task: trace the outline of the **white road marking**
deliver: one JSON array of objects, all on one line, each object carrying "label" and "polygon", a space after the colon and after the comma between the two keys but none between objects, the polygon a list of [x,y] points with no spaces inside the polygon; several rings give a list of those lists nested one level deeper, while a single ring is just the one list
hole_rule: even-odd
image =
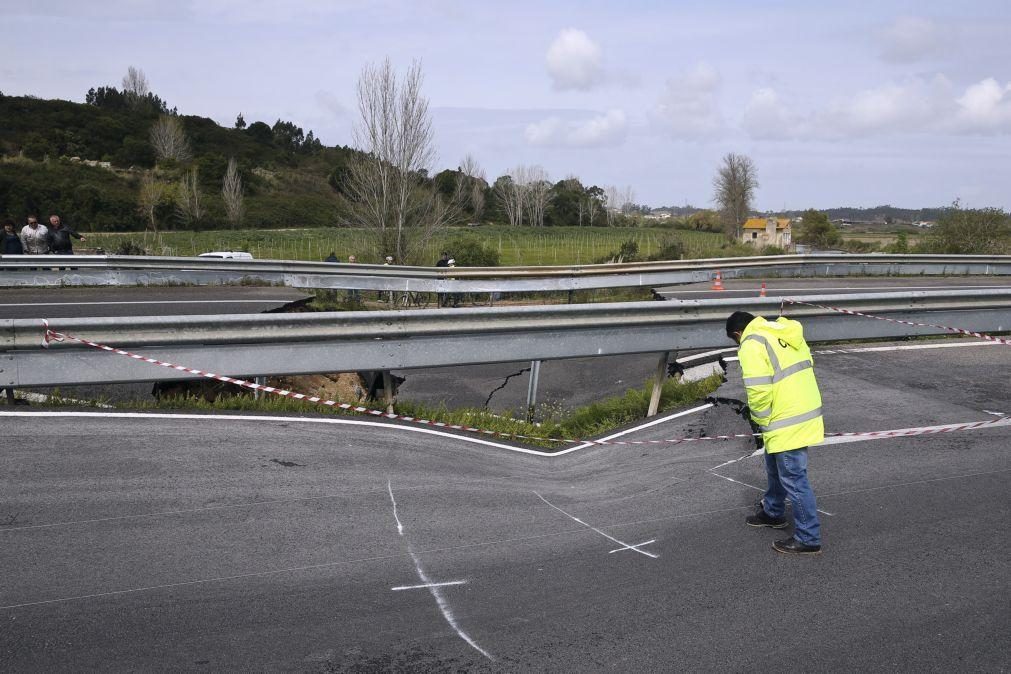
[{"label": "white road marking", "polygon": [[[602,438],[596,442],[602,442],[623,436],[633,432],[654,426],[676,418],[703,411],[712,407],[711,402],[706,404],[665,416],[636,426]],[[588,442],[559,452],[549,453],[549,455],[554,456],[562,455],[596,445],[594,443]]]},{"label": "white road marking", "polygon": [[613,537],[601,530],[588,524],[571,514],[551,503],[539,493],[535,491],[533,493],[545,503],[554,509],[564,514],[571,519],[625,548],[631,549],[641,554],[654,559],[658,558],[658,555],[641,550],[620,540]]},{"label": "white road marking", "polygon": [[418,589],[425,589],[433,587],[451,586],[458,585],[462,585],[468,582],[464,580],[452,581],[437,583],[422,584],[405,586],[399,586],[390,588],[393,591],[398,591]]},{"label": "white road marking", "polygon": [[[429,590],[436,602],[444,618],[462,640],[490,660],[494,661],[494,657],[482,648],[467,634],[463,631],[457,623],[446,598],[441,589],[442,585],[449,585],[462,584],[462,582],[438,583],[431,580],[425,572],[420,560],[413,550],[409,542],[405,538],[405,544],[408,552],[414,563],[416,572],[422,582],[422,586]],[[394,515],[397,523],[399,536],[404,537],[403,528],[398,516],[396,503],[392,488],[391,481],[388,481],[388,492],[393,505]]]},{"label": "white road marking", "polygon": [[733,464],[748,458],[761,455],[765,451],[762,449],[757,449],[753,452],[738,458],[727,461],[714,467],[708,470],[714,471],[725,466]]},{"label": "white road marking", "polygon": [[656,542],[656,539],[650,539],[650,540],[634,545],[628,545],[609,551],[608,555],[609,554],[626,550],[630,550],[639,551],[638,548]]},{"label": "white road marking", "polygon": [[[713,468],[706,472],[708,472],[713,475],[720,478],[764,493],[766,489],[737,480],[724,475],[713,472]],[[816,509],[818,512],[828,516],[834,516],[834,514],[820,509]]]},{"label": "white road marking", "polygon": [[396,521],[398,533],[401,536],[403,536],[403,526],[398,516],[397,510],[397,506],[392,490],[391,482],[392,481],[388,480],[388,491],[393,507],[393,514]]},{"label": "white road marking", "polygon": [[[446,432],[424,427],[394,424],[351,418],[322,418],[256,415],[186,414],[116,412],[89,412],[55,410],[51,411],[0,411],[0,416],[33,417],[103,418],[136,419],[243,421],[346,425],[355,425],[382,428],[389,430],[426,434],[456,439],[468,443],[493,447],[523,454],[546,457],[560,456],[595,445],[595,443],[586,443],[556,452],[541,451],[504,444],[466,435]],[[712,407],[712,403],[675,413],[620,432],[602,439],[608,440],[679,417],[699,412]]]},{"label": "white road marking", "polygon": [[984,409],[983,412],[990,415],[997,416],[1001,417],[1006,416],[1006,413],[998,411],[993,411]]}]

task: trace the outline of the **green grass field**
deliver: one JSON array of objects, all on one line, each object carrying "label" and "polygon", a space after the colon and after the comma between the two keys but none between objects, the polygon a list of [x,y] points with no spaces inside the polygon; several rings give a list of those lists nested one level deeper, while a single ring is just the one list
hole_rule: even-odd
[{"label": "green grass field", "polygon": [[[717,257],[743,254],[720,234],[659,228],[544,228],[495,226],[450,228],[429,244],[424,257],[433,265],[448,241],[461,236],[475,237],[485,245],[498,251],[503,266],[587,264],[616,252],[623,241],[632,240],[638,242],[640,259],[652,255],[667,241],[676,239],[682,242],[687,258]],[[361,262],[380,262],[363,258],[361,251],[369,249],[366,243],[372,236],[367,230],[344,228],[318,228],[312,229],[262,230],[182,231],[154,233],[88,233],[88,248],[101,248],[112,254],[123,241],[131,240],[153,255],[189,256],[216,250],[246,250],[258,259],[323,260],[333,250],[342,261],[351,253],[358,255]]]}]

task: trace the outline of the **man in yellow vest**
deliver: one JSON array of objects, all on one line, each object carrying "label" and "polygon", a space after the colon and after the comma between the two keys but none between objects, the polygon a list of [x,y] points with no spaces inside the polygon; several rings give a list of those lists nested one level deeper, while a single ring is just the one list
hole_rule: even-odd
[{"label": "man in yellow vest", "polygon": [[785,498],[792,502],[795,528],[793,536],[773,543],[775,551],[788,554],[818,554],[821,550],[820,526],[815,497],[807,476],[808,447],[825,439],[821,397],[815,377],[810,349],[804,339],[802,324],[782,316],[773,322],[739,310],[729,317],[726,324],[726,334],[740,346],[738,353],[752,422],[761,431],[769,486],[762,500],[757,504],[755,514],[746,519],[747,524],[754,527],[785,528],[788,524],[785,514]]}]

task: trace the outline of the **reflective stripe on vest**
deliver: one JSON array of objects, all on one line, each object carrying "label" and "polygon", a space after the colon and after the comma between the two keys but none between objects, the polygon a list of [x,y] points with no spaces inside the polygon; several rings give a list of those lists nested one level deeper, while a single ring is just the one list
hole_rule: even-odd
[{"label": "reflective stripe on vest", "polygon": [[798,415],[777,420],[765,426],[758,426],[762,432],[769,432],[822,417],[822,408],[818,407],[813,410]]},{"label": "reflective stripe on vest", "polygon": [[751,416],[759,418],[765,418],[771,416],[772,410],[770,406],[769,408],[761,411],[751,410]]},{"label": "reflective stripe on vest", "polygon": [[745,337],[743,341],[754,340],[758,341],[764,345],[766,349],[774,371],[778,372],[781,369],[778,358],[773,347],[767,339],[762,335],[753,333]]}]

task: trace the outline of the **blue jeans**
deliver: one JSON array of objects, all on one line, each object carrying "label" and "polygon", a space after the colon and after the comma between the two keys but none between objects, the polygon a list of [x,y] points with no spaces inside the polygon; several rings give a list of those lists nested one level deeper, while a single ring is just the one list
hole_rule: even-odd
[{"label": "blue jeans", "polygon": [[768,488],[762,500],[764,510],[770,517],[782,517],[785,513],[785,500],[787,496],[792,503],[795,523],[794,538],[804,545],[821,545],[820,526],[815,497],[807,476],[808,451],[806,447],[772,454],[765,452],[765,458],[768,481]]}]

